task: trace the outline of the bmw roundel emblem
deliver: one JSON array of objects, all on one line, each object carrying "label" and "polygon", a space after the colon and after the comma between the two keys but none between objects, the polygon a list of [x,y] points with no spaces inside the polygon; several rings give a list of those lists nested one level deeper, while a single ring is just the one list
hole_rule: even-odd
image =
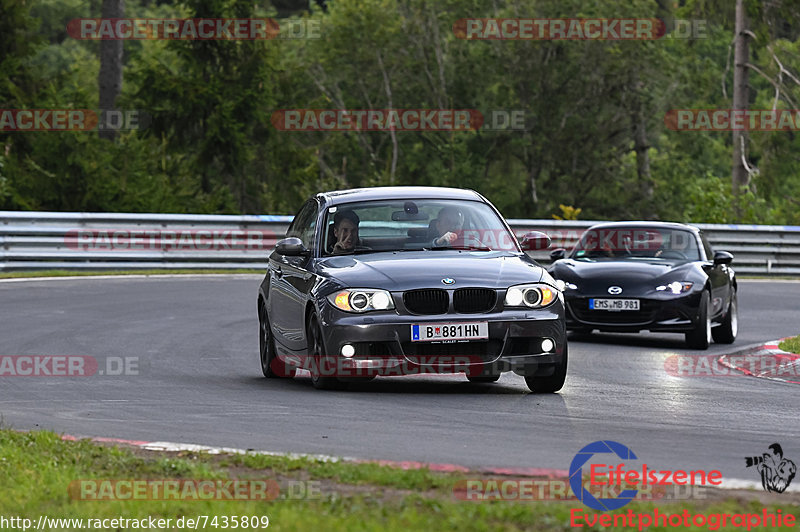
[{"label": "bmw roundel emblem", "polygon": [[449,278],[444,278],[441,280],[443,284],[447,285],[451,285],[456,283],[455,279],[451,278],[447,277]]},{"label": "bmw roundel emblem", "polygon": [[618,286],[610,286],[608,289],[608,293],[612,295],[617,295],[622,293],[622,288]]}]

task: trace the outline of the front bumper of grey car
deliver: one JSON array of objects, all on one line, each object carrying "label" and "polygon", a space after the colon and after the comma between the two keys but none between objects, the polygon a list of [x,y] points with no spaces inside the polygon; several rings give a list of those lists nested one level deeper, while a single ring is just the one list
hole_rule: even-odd
[{"label": "front bumper of grey car", "polygon": [[[463,372],[470,376],[493,375],[509,371],[525,376],[548,376],[563,359],[566,344],[565,311],[563,299],[560,293],[553,303],[544,308],[504,308],[505,290],[497,290],[496,300],[492,308],[480,313],[457,312],[451,303],[445,313],[424,315],[412,313],[403,303],[403,293],[392,293],[395,309],[358,314],[342,311],[323,298],[318,299],[318,313],[330,374],[341,377]],[[486,324],[487,338],[462,340],[420,341],[414,338],[414,327],[439,327],[451,324]],[[304,362],[314,364],[320,362],[299,360],[292,365],[304,368]]]}]

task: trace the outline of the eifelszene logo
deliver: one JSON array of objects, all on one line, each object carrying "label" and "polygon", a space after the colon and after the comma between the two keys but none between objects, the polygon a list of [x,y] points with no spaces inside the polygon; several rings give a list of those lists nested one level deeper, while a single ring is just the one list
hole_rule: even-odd
[{"label": "eifelszene logo", "polygon": [[[569,473],[570,487],[577,498],[587,507],[604,512],[621,508],[637,497],[639,490],[630,487],[646,489],[649,486],[700,486],[708,484],[718,486],[722,483],[722,473],[718,470],[688,470],[654,469],[645,462],[631,469],[626,462],[639,460],[633,451],[623,444],[608,440],[594,441],[579,450],[570,464]],[[589,486],[605,486],[619,490],[610,497],[596,497],[583,486],[584,466],[589,466]],[[611,455],[610,461],[618,459],[623,463],[608,463],[606,456],[598,456],[604,463],[589,463],[596,455]]]},{"label": "eifelszene logo", "polygon": [[770,492],[783,493],[789,486],[796,473],[797,468],[794,462],[784,457],[781,445],[777,443],[774,443],[768,447],[771,452],[765,452],[760,456],[746,457],[745,460],[747,468],[755,466],[761,477],[762,485],[766,492]]}]

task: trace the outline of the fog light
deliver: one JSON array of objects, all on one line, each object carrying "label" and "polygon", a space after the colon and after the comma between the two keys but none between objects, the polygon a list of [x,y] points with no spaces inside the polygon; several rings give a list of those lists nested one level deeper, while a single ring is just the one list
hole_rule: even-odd
[{"label": "fog light", "polygon": [[341,349],[341,353],[343,357],[349,358],[355,355],[355,347],[349,344],[345,344]]},{"label": "fog light", "polygon": [[552,351],[554,348],[554,342],[550,339],[545,339],[542,341],[541,348],[544,353]]}]

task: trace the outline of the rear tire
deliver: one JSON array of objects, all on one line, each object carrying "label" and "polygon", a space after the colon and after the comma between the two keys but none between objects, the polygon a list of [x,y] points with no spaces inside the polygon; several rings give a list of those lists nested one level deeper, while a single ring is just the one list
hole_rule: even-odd
[{"label": "rear tire", "polygon": [[344,384],[336,376],[322,375],[328,371],[320,371],[320,368],[335,368],[335,362],[330,366],[331,359],[327,355],[325,348],[321,329],[315,314],[311,314],[307,327],[308,353],[311,359],[311,382],[315,389],[322,390],[332,390],[344,388]]},{"label": "rear tire", "polygon": [[568,363],[568,345],[565,341],[562,361],[555,365],[553,374],[548,376],[526,376],[525,379],[526,384],[533,393],[554,393],[559,391],[563,386],[565,382]]},{"label": "rear tire", "polygon": [[291,378],[295,376],[296,369],[287,369],[286,364],[277,356],[277,352],[275,348],[274,339],[271,329],[265,305],[260,302],[258,311],[259,323],[259,342],[261,369],[265,378]]},{"label": "rear tire", "polygon": [[734,291],[729,304],[728,310],[725,317],[720,325],[712,329],[712,335],[713,339],[716,343],[731,344],[735,341],[738,333],[738,309],[737,292]]},{"label": "rear tire", "polygon": [[712,338],[712,332],[709,308],[710,304],[710,295],[708,291],[704,289],[700,302],[698,312],[698,319],[694,329],[692,331],[685,333],[685,337],[686,343],[689,348],[703,350],[707,350]]}]

